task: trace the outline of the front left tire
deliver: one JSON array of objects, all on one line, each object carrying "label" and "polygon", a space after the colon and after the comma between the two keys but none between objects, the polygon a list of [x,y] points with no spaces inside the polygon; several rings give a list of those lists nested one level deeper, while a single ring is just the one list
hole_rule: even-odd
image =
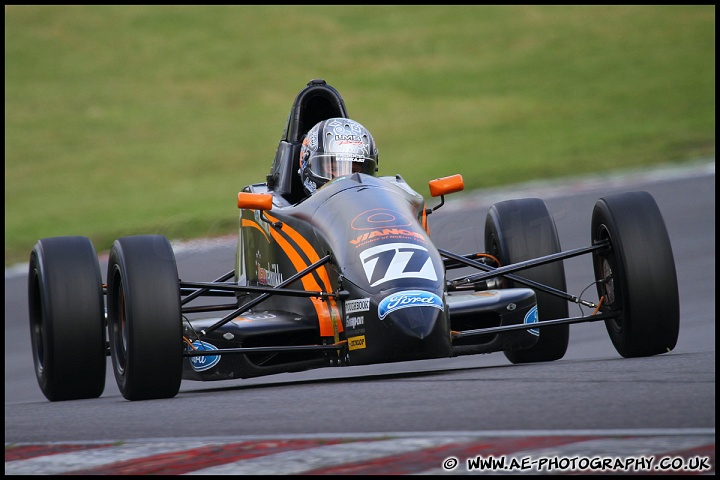
[{"label": "front left tire", "polygon": [[[499,202],[491,206],[486,217],[485,232],[485,250],[500,260],[502,266],[560,252],[560,243],[555,224],[543,200],[535,197]],[[551,361],[560,359],[565,355],[569,342],[569,324],[541,327],[538,342],[530,348],[518,350],[505,350],[504,354],[512,364]],[[558,261],[520,271],[516,275],[554,288],[563,292],[567,291],[563,261]],[[569,308],[566,300],[546,292],[536,291],[538,316],[541,321],[568,317]],[[525,286],[504,278],[504,288],[523,287]]]},{"label": "front left tire", "polygon": [[173,250],[166,238],[159,235],[141,235],[121,238],[115,241],[110,252],[108,268],[108,331],[114,375],[121,394],[128,400],[139,400],[169,398],[176,396],[179,390],[182,378],[183,342],[179,279]]},{"label": "front left tire", "polygon": [[609,241],[609,248],[593,252],[593,266],[597,281],[598,298],[603,298],[602,312],[616,313],[618,317],[604,321],[615,350],[623,357],[643,357],[669,352],[675,348],[679,332],[680,317],[677,278],[673,253],[668,233],[657,203],[649,193],[641,191],[609,195],[596,201],[591,222],[593,244],[600,241]]}]

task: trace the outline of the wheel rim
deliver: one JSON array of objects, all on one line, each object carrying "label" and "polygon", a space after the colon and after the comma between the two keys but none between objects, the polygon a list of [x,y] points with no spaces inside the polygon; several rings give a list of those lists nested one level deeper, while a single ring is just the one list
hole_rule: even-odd
[{"label": "wheel rim", "polygon": [[38,269],[34,268],[32,272],[32,288],[30,292],[30,306],[31,304],[30,314],[31,332],[35,365],[38,374],[42,375],[44,368],[45,355],[44,346],[44,340],[43,317],[40,299],[40,290]]},{"label": "wheel rim", "polygon": [[[604,297],[603,304],[603,311],[622,311],[622,295],[615,284],[616,260],[614,252],[612,248],[613,242],[606,225],[603,224],[598,226],[598,241],[610,240],[611,249],[597,256],[597,261],[600,267],[596,270],[602,274],[599,280],[599,294]],[[618,334],[623,331],[623,322],[621,317],[606,319],[606,324],[610,326]]]},{"label": "wheel rim", "polygon": [[113,288],[114,310],[112,318],[112,330],[113,336],[112,343],[115,362],[115,369],[120,376],[124,375],[126,369],[127,355],[127,329],[125,299],[122,277],[117,265],[113,273],[114,277]]},{"label": "wheel rim", "polygon": [[121,288],[120,303],[120,317],[121,345],[120,352],[122,360],[120,368],[123,374],[127,360],[128,338],[128,333],[126,317],[125,299],[124,290],[125,289]]},{"label": "wheel rim", "polygon": [[[491,233],[490,236],[489,245],[486,249],[488,253],[492,255],[496,258],[501,262],[505,261],[502,257],[499,247],[497,239],[495,235]],[[498,288],[505,288],[506,284],[506,279],[503,277],[495,277],[495,282]],[[500,265],[496,265],[496,269],[500,267]]]},{"label": "wheel rim", "polygon": [[603,289],[605,293],[606,302],[610,306],[614,304],[615,300],[614,283],[614,279],[612,273],[612,269],[607,259],[603,258],[602,263],[602,271],[604,283],[603,284]]}]

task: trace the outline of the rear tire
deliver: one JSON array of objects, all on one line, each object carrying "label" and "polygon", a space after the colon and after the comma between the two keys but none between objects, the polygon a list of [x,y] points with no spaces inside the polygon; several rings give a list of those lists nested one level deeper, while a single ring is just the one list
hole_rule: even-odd
[{"label": "rear tire", "polygon": [[[491,206],[486,217],[485,234],[485,251],[497,257],[502,266],[560,252],[560,244],[555,224],[543,200],[535,198],[527,198],[500,202]],[[562,358],[566,352],[569,341],[569,324],[541,328],[539,338],[535,345],[527,349],[503,351],[505,355],[512,364],[551,361]],[[563,262],[558,261],[520,271],[516,275],[563,291],[567,290]],[[565,299],[537,290],[538,319],[541,321],[568,317],[568,304]],[[504,278],[504,288],[527,287]]]},{"label": "rear tire", "polygon": [[70,236],[48,238],[39,240],[32,251],[29,263],[28,292],[30,327],[33,358],[36,376],[39,386],[46,398],[51,401],[73,400],[100,397],[104,389],[106,374],[106,351],[104,306],[101,274],[96,252],[90,240],[86,237]]},{"label": "rear tire", "polygon": [[114,374],[121,394],[128,400],[142,400],[174,397],[178,393],[182,377],[183,346],[179,279],[173,250],[166,238],[158,235],[123,237],[115,241],[111,249],[108,267],[108,330]]},{"label": "rear tire", "polygon": [[674,257],[665,224],[656,202],[649,193],[640,191],[617,194],[601,198],[596,202],[592,216],[592,242],[610,239],[610,248],[593,252],[593,267],[597,279],[608,278],[607,282],[597,283],[598,298],[604,297],[602,312],[618,312],[619,318],[604,321],[613,345],[622,357],[644,357],[668,352],[675,348],[679,332],[679,298]]}]

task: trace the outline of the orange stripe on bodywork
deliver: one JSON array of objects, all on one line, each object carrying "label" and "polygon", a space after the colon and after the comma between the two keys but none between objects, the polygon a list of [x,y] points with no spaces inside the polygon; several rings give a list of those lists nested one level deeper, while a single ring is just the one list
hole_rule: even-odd
[{"label": "orange stripe on bodywork", "polygon": [[[329,299],[330,309],[322,299],[316,298],[310,298],[317,312],[321,336],[330,336],[337,337],[338,333],[343,331],[342,323],[333,319],[339,318],[339,312],[335,299]],[[292,245],[279,233],[275,229],[271,229],[270,233],[284,251],[298,272],[304,269],[308,266]],[[319,261],[319,257],[310,244],[300,233],[283,223],[282,229],[300,248],[312,263]],[[305,290],[312,290],[330,292],[331,286],[328,274],[324,265],[316,270],[324,285],[323,289],[310,273],[301,278]],[[280,221],[266,212],[268,219],[273,222]]]},{"label": "orange stripe on bodywork", "polygon": [[[315,251],[311,244],[298,232],[287,225],[283,223],[283,231],[301,248],[312,264],[320,260],[319,256]],[[326,269],[323,265],[317,271],[321,279],[325,286],[325,291],[328,292],[331,290],[331,283]],[[279,220],[267,214],[266,215],[273,223]]]},{"label": "orange stripe on bodywork", "polygon": [[258,229],[264,236],[269,243],[270,241],[266,233],[257,222],[243,218],[242,220],[241,218],[241,227],[249,227]]},{"label": "orange stripe on bodywork", "polygon": [[425,204],[423,204],[423,209],[422,213],[421,224],[424,229],[428,234],[429,236],[430,232],[429,226],[427,220],[427,210]]}]

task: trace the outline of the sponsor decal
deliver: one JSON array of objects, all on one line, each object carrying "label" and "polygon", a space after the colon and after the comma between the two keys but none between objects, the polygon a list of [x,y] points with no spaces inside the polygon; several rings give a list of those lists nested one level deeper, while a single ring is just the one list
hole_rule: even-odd
[{"label": "sponsor decal", "polygon": [[364,311],[369,311],[370,307],[370,298],[362,298],[364,299],[349,300],[345,302],[345,313],[347,314],[359,312]]},{"label": "sponsor decal", "polygon": [[344,141],[348,143],[357,143],[362,144],[362,138],[360,135],[352,134],[336,134],[334,137],[337,142],[342,142]]},{"label": "sponsor decal", "polygon": [[416,244],[404,243],[390,243],[375,246],[362,251],[359,255],[369,283],[373,287],[392,280],[408,278],[424,279],[434,281],[438,279],[428,250],[424,247]]},{"label": "sponsor decal", "polygon": [[409,290],[396,293],[384,298],[378,305],[378,314],[381,321],[391,312],[406,308],[415,307],[431,307],[443,310],[444,306],[440,297],[431,292],[419,290]]},{"label": "sponsor decal", "polygon": [[364,316],[349,316],[346,320],[346,328],[350,328],[354,329],[358,326],[364,325]]},{"label": "sponsor decal", "polygon": [[365,336],[363,335],[360,336],[350,337],[348,339],[348,346],[349,350],[366,349]]},{"label": "sponsor decal", "polygon": [[499,294],[499,290],[489,290],[485,291],[479,291],[471,294],[474,296],[495,296]]},{"label": "sponsor decal", "polygon": [[279,272],[279,264],[267,264],[268,269],[263,267],[257,262],[258,278],[258,283],[262,285],[276,286],[283,282],[283,278],[282,273]]},{"label": "sponsor decal", "polygon": [[317,187],[316,183],[309,179],[305,179],[304,184],[304,185],[311,194],[315,192],[317,188]]},{"label": "sponsor decal", "polygon": [[263,320],[272,319],[276,318],[276,315],[271,313],[265,312],[260,313],[252,313],[246,314],[242,316],[239,316],[233,319],[233,322],[251,322],[254,320]]},{"label": "sponsor decal", "polygon": [[412,225],[410,218],[399,212],[390,209],[382,208],[375,208],[363,212],[359,214],[352,220],[350,225],[353,230],[373,230],[394,227],[408,227]]},{"label": "sponsor decal", "polygon": [[386,229],[376,230],[362,234],[355,238],[350,240],[350,243],[358,247],[379,239],[412,239],[419,240],[423,242],[427,241],[425,235],[407,229],[397,228],[384,228]]},{"label": "sponsor decal", "polygon": [[[208,370],[218,364],[221,358],[221,355],[211,355],[207,356],[197,356],[189,357],[192,368],[196,371],[199,372]],[[203,341],[195,341],[191,344],[198,350],[219,350],[213,345]]]},{"label": "sponsor decal", "polygon": [[[538,321],[538,313],[537,306],[534,306],[527,312],[522,323],[526,324],[537,323]],[[535,328],[536,329],[528,329],[527,331],[535,336],[539,336],[539,329]]]}]

